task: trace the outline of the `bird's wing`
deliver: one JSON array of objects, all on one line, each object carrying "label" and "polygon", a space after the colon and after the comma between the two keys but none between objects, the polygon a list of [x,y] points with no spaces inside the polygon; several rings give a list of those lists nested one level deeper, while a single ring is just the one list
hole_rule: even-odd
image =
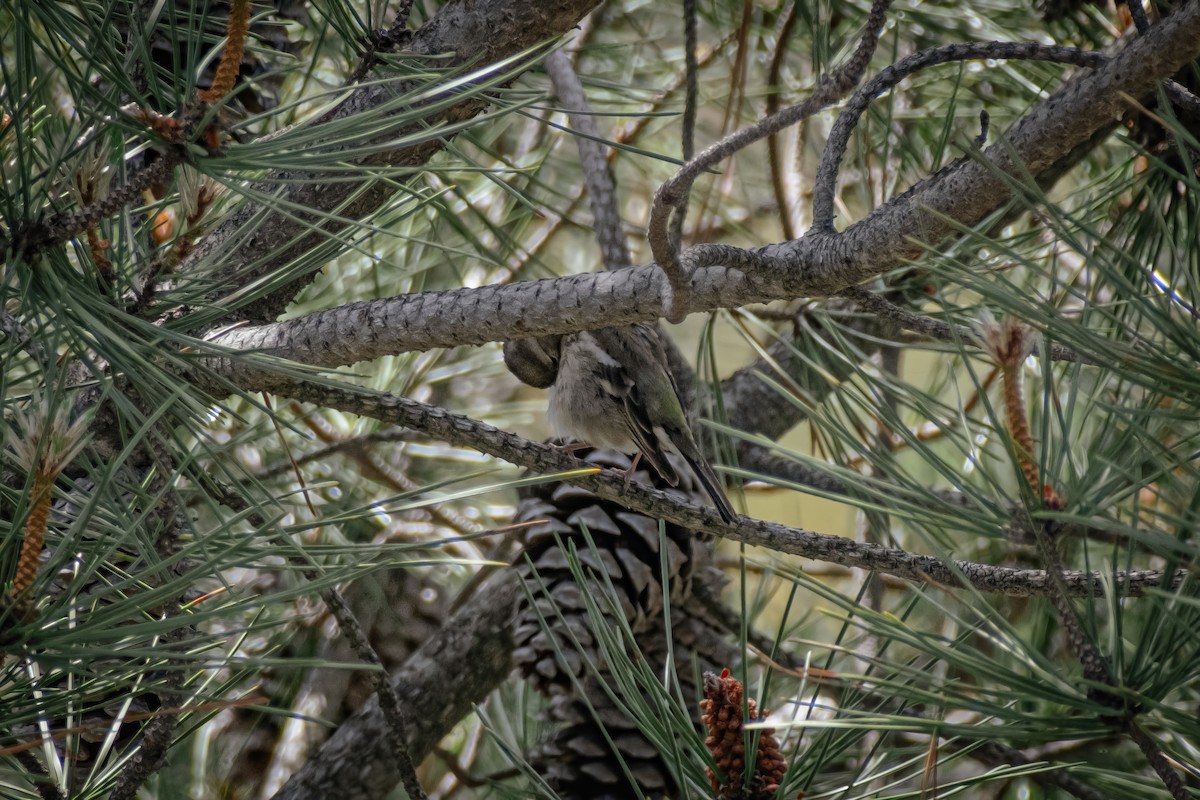
[{"label": "bird's wing", "polygon": [[[632,352],[621,336],[630,334],[626,331],[615,328],[595,332],[597,343],[612,355],[612,363],[600,362],[599,369],[603,388],[623,404],[624,418],[631,438],[637,446],[640,453],[671,486],[679,485],[679,477],[675,469],[665,457],[662,439],[647,411],[645,400],[633,375],[640,374],[646,376],[645,370],[657,368],[654,363],[629,363],[646,360],[637,358],[637,351]],[[614,354],[614,348],[621,351]]]}]

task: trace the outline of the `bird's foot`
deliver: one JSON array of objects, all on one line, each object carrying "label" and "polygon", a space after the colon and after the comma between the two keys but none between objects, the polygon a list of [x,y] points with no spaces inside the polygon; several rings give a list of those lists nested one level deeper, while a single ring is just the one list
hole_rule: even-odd
[{"label": "bird's foot", "polygon": [[628,492],[630,487],[632,476],[633,476],[642,457],[642,454],[639,450],[635,455],[629,467],[625,471],[625,475],[623,489],[624,492]]}]

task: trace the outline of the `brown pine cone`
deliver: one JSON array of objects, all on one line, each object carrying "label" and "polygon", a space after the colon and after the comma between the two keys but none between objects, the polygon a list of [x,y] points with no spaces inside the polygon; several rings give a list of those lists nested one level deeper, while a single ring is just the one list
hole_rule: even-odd
[{"label": "brown pine cone", "polygon": [[[572,691],[571,676],[582,677],[585,663],[579,650],[586,651],[590,658],[598,658],[585,598],[569,566],[568,555],[558,544],[573,544],[582,567],[597,577],[598,585],[587,590],[606,617],[619,613],[635,636],[662,627],[665,594],[674,607],[690,597],[692,578],[697,566],[707,563],[711,548],[689,529],[667,524],[665,539],[660,542],[658,522],[599,498],[587,491],[567,484],[539,484],[523,499],[516,521],[544,520],[526,531],[525,561],[518,567],[535,601],[521,610],[516,621],[514,659],[519,670],[542,692]],[[595,451],[586,458],[594,463],[620,469],[628,467],[628,458],[609,451]],[[607,602],[606,578],[616,590],[619,610]],[[668,566],[668,585],[662,585],[663,542]],[[650,472],[638,470],[633,480],[653,480]],[[591,550],[582,532],[585,527],[596,546]],[[687,485],[683,491],[698,489]]]},{"label": "brown pine cone", "polygon": [[[526,534],[528,560],[519,568],[534,599],[520,610],[515,628],[517,668],[551,699],[546,716],[560,727],[528,756],[530,764],[564,800],[624,799],[637,796],[632,783],[648,798],[677,796],[677,778],[634,720],[622,713],[609,693],[621,691],[598,647],[587,602],[599,609],[611,631],[627,625],[637,643],[630,658],[644,661],[655,674],[660,674],[673,654],[685,696],[695,696],[698,688],[690,670],[690,664],[712,665],[713,657],[736,659],[740,652],[705,619],[692,595],[693,582],[710,559],[710,546],[692,531],[668,525],[660,540],[659,523],[573,486],[543,485],[533,487],[522,503],[517,520],[545,520]],[[582,588],[570,570],[566,548],[573,546],[590,579]],[[625,469],[629,459],[617,454],[596,451],[588,460]],[[671,612],[671,639],[669,643],[664,617],[667,606]],[[641,469],[633,479],[651,480],[654,476]],[[585,526],[595,546],[591,548],[581,532]],[[665,548],[667,582],[662,584]]]}]

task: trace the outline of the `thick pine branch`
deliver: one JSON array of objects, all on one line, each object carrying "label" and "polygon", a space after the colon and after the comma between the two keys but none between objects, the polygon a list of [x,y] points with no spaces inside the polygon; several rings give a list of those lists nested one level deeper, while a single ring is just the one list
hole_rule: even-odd
[{"label": "thick pine branch", "polygon": [[[1013,190],[1006,175],[1022,180],[1056,174],[1062,161],[1078,157],[1077,146],[1097,144],[1093,135],[1110,129],[1115,119],[1132,108],[1131,99],[1145,97],[1163,80],[1200,54],[1200,0],[1193,0],[1139,39],[1122,48],[1097,70],[1080,74],[1036,106],[978,160],[962,160],[932,176],[841,233],[814,232],[793,241],[746,250],[720,245],[699,245],[684,252],[683,259],[693,267],[687,311],[697,312],[798,297],[831,295],[886,272],[950,237],[959,226],[972,226],[1010,200]],[[258,350],[316,366],[335,367],[396,353],[465,345],[658,319],[667,285],[659,269],[652,265],[623,270],[496,286],[423,293],[351,303],[283,322],[236,329],[217,340],[233,350]],[[240,368],[231,363],[219,367],[240,382],[249,380]]]}]

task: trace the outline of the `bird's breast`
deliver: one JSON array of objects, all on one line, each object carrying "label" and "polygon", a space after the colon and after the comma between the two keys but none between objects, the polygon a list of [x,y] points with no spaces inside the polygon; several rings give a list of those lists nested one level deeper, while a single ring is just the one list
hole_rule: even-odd
[{"label": "bird's breast", "polygon": [[606,382],[597,366],[597,360],[593,357],[583,358],[570,347],[564,347],[555,384],[549,389],[548,420],[555,433],[564,439],[584,442],[599,447],[611,448],[630,453],[638,450],[628,431],[623,399],[615,396],[604,387]]}]

